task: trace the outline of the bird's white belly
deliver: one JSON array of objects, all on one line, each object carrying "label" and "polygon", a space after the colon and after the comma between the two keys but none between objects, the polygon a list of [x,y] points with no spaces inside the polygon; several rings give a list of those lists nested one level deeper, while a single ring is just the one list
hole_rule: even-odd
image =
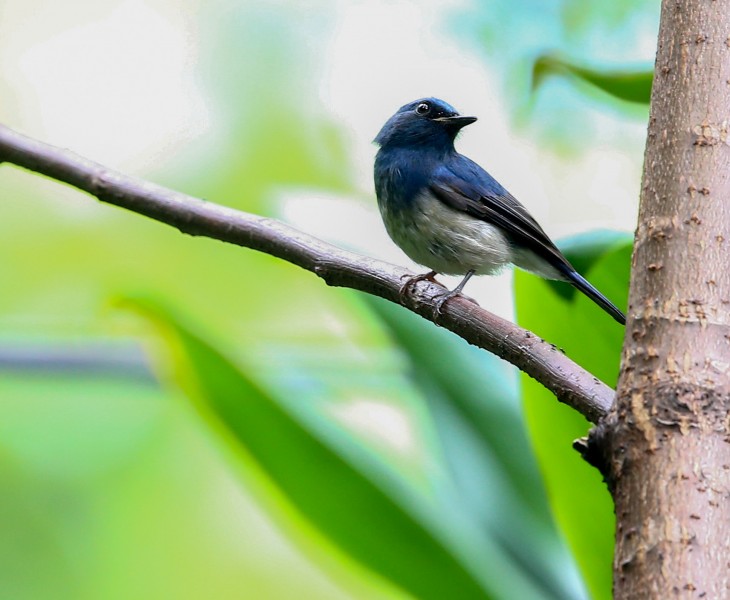
[{"label": "bird's white belly", "polygon": [[412,210],[400,211],[389,210],[386,202],[380,202],[381,214],[390,238],[415,262],[445,275],[462,275],[472,269],[478,274],[494,274],[512,261],[512,251],[509,243],[500,230],[495,226],[452,209],[428,192],[424,192],[417,197]]}]

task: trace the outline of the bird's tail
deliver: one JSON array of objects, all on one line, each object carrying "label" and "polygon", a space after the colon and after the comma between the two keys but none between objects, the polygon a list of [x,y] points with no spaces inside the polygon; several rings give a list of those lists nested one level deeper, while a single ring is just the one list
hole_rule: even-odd
[{"label": "bird's tail", "polygon": [[626,324],[626,316],[612,303],[583,277],[575,271],[571,271],[565,275],[571,284],[587,296],[614,318],[615,320],[624,325]]}]

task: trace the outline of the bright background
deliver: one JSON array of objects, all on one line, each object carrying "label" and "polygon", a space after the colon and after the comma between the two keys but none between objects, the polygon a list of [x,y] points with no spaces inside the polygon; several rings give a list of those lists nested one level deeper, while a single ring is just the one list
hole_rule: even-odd
[{"label": "bright background", "polygon": [[[213,345],[224,348],[277,394],[316,402],[320,410],[418,488],[439,477],[437,434],[399,344],[358,294],[328,288],[314,276],[271,258],[209,240],[182,236],[175,230],[98,202],[75,191],[3,164],[0,168],[0,545],[0,598],[318,598],[405,598],[405,592],[323,540],[297,512],[269,492],[263,475],[241,465],[190,407],[179,388],[159,384],[138,344],[150,334],[140,318],[114,308],[114,299],[143,294],[186,316]],[[420,96],[438,96],[480,120],[460,137],[457,148],[482,164],[525,204],[554,238],[596,229],[634,230],[647,108],[615,100],[568,78],[552,77],[531,96],[530,66],[538,54],[555,51],[587,64],[647,67],[653,60],[659,3],[646,1],[353,1],[45,0],[5,0],[0,3],[0,122],[118,169],[215,202],[280,218],[318,237],[403,265],[409,262],[388,239],[377,214],[372,183],[373,137],[397,107]],[[559,585],[576,598],[602,595],[564,545],[565,531],[550,538]],[[489,310],[514,318],[512,274],[470,282],[468,293]],[[542,319],[553,318],[546,330],[577,326],[542,307]],[[515,375],[504,370],[504,383],[517,399]],[[554,442],[569,449],[568,435]],[[548,500],[558,493],[548,480]]]}]

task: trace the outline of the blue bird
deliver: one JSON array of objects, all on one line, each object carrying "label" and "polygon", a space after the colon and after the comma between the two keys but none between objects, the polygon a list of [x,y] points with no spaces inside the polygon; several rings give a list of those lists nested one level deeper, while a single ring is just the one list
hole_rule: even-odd
[{"label": "blue bird", "polygon": [[452,106],[437,98],[423,98],[402,106],[383,126],[374,141],[380,146],[375,160],[374,177],[379,209],[389,236],[413,261],[430,269],[429,273],[411,278],[403,288],[403,292],[418,280],[432,280],[436,274],[463,275],[463,279],[455,289],[440,298],[435,307],[438,314],[446,301],[462,292],[472,275],[494,274],[510,264],[548,279],[566,281],[590,298],[621,324],[625,324],[625,315],[575,270],[527,210],[483,168],[455,150],[454,140],[463,127],[477,121],[476,117],[460,115]]}]

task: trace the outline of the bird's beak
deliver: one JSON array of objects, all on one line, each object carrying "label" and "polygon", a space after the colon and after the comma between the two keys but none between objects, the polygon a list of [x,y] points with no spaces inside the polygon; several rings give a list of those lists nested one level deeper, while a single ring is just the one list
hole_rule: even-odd
[{"label": "bird's beak", "polygon": [[463,116],[457,115],[455,116],[441,117],[434,119],[434,121],[442,123],[447,126],[454,129],[460,129],[470,124],[474,123],[477,119],[477,117],[469,116]]}]

